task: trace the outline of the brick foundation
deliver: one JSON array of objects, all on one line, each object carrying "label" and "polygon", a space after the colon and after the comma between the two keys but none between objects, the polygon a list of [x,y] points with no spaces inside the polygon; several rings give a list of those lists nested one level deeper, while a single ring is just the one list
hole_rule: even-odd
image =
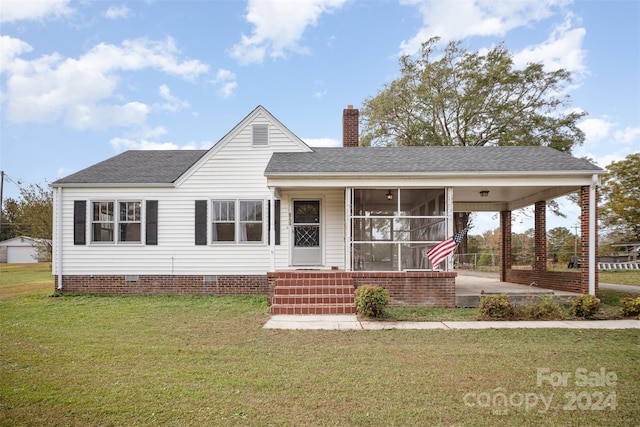
[{"label": "brick foundation", "polygon": [[381,286],[388,290],[391,298],[390,306],[413,307],[455,307],[455,278],[458,274],[454,272],[411,271],[399,272],[372,272],[360,271],[356,272],[334,271],[280,271],[268,273],[268,280],[274,287],[276,283],[289,286],[295,283],[304,286],[316,286],[322,283],[341,285],[351,282],[356,289],[360,286],[367,285]]},{"label": "brick foundation", "polygon": [[[269,295],[269,289],[266,275],[222,275],[214,276],[192,275],[141,275],[135,276],[113,275],[63,275],[62,280],[62,289],[55,292],[70,294],[138,295],[150,294],[165,295]],[[57,287],[57,275],[54,282]]]},{"label": "brick foundation", "polygon": [[391,299],[389,306],[410,307],[455,307],[455,278],[458,274],[454,272],[352,272],[356,289],[360,286],[367,285],[378,285],[384,287],[389,292]]}]

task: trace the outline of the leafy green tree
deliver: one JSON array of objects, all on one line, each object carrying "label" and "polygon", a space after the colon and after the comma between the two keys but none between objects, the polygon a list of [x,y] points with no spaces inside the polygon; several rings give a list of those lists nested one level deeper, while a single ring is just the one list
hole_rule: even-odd
[{"label": "leafy green tree", "polygon": [[600,192],[603,202],[600,209],[600,219],[602,224],[626,239],[635,242],[640,242],[640,153],[629,154],[624,160],[611,163],[607,168],[607,173],[603,176]]},{"label": "leafy green tree", "polygon": [[567,263],[572,255],[574,255],[577,246],[579,242],[577,236],[571,233],[570,230],[564,227],[557,227],[547,231],[548,239],[547,241],[548,245],[548,255],[549,259],[559,263]]},{"label": "leafy green tree", "polygon": [[20,209],[18,202],[12,198],[8,198],[3,202],[2,221],[0,232],[0,241],[11,239],[20,235],[17,225]]},{"label": "leafy green tree", "polygon": [[564,87],[571,82],[571,73],[565,70],[545,71],[541,63],[530,63],[523,70],[515,69],[511,53],[502,45],[494,47],[485,54],[470,52],[461,47],[461,42],[450,42],[441,52],[436,49],[439,38],[433,38],[422,45],[421,55],[416,58],[407,55],[400,58],[400,77],[389,84],[374,97],[366,99],[362,108],[363,126],[363,145],[404,146],[435,145],[439,146],[534,145],[549,146],[568,153],[573,146],[584,142],[584,134],[575,124],[586,112],[564,111],[571,101],[567,95],[561,96]]},{"label": "leafy green tree", "polygon": [[7,234],[8,238],[14,237],[22,235],[36,239],[38,242],[38,250],[49,257],[51,253],[51,244],[53,225],[53,194],[50,188],[35,184],[26,187],[20,187],[20,196],[19,200],[7,199],[4,204],[3,219],[3,233]]},{"label": "leafy green tree", "polygon": [[[361,110],[363,129],[361,137],[363,146],[494,146],[531,145],[548,146],[567,153],[584,141],[584,134],[575,124],[587,113],[572,111],[568,108],[570,100],[563,89],[571,82],[571,73],[565,70],[545,71],[541,63],[528,64],[524,69],[515,69],[511,53],[502,45],[494,47],[485,54],[470,52],[461,47],[461,42],[451,42],[443,49],[437,50],[438,38],[433,38],[423,44],[420,55],[400,57],[400,77],[387,85],[375,96],[366,99]],[[469,212],[454,215],[455,232],[469,225]],[[460,252],[467,253],[466,240],[461,243]]]}]

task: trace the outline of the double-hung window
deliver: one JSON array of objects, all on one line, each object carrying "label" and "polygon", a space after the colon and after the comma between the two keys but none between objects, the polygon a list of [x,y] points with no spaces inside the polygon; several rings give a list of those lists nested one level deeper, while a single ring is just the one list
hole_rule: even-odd
[{"label": "double-hung window", "polygon": [[229,242],[240,243],[263,242],[263,200],[214,200],[212,203],[212,243]]},{"label": "double-hung window", "polygon": [[119,242],[141,242],[141,202],[137,201],[128,201],[126,202],[119,202]]},{"label": "double-hung window", "polygon": [[263,214],[262,216],[263,203],[260,199],[256,201],[239,201],[240,209],[239,227],[240,229],[240,242],[261,242],[263,235]]},{"label": "double-hung window", "polygon": [[114,216],[114,202],[110,201],[92,202],[92,242],[114,242],[115,217]]},{"label": "double-hung window", "polygon": [[129,242],[140,243],[142,232],[142,203],[139,201],[95,201],[91,203],[92,209],[92,216],[91,236],[92,242],[106,243],[121,243]]},{"label": "double-hung window", "polygon": [[212,201],[212,242],[235,242],[235,201],[226,200]]}]

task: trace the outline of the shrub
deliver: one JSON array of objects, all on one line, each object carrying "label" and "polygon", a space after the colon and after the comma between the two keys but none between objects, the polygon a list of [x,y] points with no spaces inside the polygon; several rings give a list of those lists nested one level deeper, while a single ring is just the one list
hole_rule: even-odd
[{"label": "shrub", "polygon": [[591,318],[598,312],[600,304],[600,300],[592,295],[582,295],[573,299],[570,309],[571,314],[578,317],[587,318]]},{"label": "shrub", "polygon": [[521,317],[528,320],[548,320],[563,319],[563,308],[556,302],[554,302],[553,297],[544,297],[540,302],[528,304],[520,308]]},{"label": "shrub", "polygon": [[386,306],[390,300],[389,293],[385,288],[378,286],[365,285],[357,288],[355,295],[355,304],[358,315],[369,317],[382,317]]},{"label": "shrub", "polygon": [[622,298],[623,307],[621,309],[623,316],[636,316],[640,315],[640,296],[635,298]]},{"label": "shrub", "polygon": [[492,295],[481,297],[479,309],[481,318],[486,319],[492,319],[505,320],[513,318],[514,314],[514,308],[505,294],[501,294],[497,295]]}]

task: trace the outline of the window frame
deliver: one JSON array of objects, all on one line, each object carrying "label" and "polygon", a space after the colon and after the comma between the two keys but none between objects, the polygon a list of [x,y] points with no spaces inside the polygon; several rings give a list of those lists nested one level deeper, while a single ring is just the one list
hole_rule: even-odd
[{"label": "window frame", "polygon": [[[256,198],[244,199],[210,198],[211,214],[210,221],[211,227],[210,238],[209,240],[212,245],[222,245],[226,244],[239,245],[265,245],[267,240],[265,237],[265,230],[268,225],[264,223],[266,218],[265,211],[265,199]],[[233,203],[234,211],[234,216],[233,221],[228,219],[224,220],[218,220],[214,219],[216,215],[215,210],[215,203],[226,202]],[[214,237],[217,233],[216,224],[228,224],[233,222],[234,240],[214,240]],[[242,228],[243,224],[259,224],[261,228],[260,233],[260,240],[242,240]],[[243,213],[242,208],[243,203],[254,203],[260,207],[260,220],[242,218]]]},{"label": "window frame", "polygon": [[[145,227],[145,222],[144,220],[146,212],[145,199],[127,199],[100,199],[90,200],[90,239],[89,243],[92,245],[144,245]],[[137,221],[120,220],[120,203],[139,203],[139,216]],[[113,208],[112,221],[106,221],[94,220],[96,203],[101,205],[105,203],[111,203]],[[139,224],[139,239],[134,241],[126,241],[121,239],[121,224]],[[112,224],[112,240],[95,240],[94,231],[94,225],[103,223],[108,224]]]},{"label": "window frame", "polygon": [[[113,200],[91,200],[91,209],[90,216],[91,220],[90,231],[91,244],[98,244],[102,245],[107,244],[116,244],[116,219],[115,210],[116,202]],[[95,226],[98,224],[111,224],[111,240],[96,240],[95,231]],[[110,221],[99,218],[96,221],[96,205],[102,210],[102,204],[111,204],[111,214],[112,220]],[[100,230],[110,229],[101,226]],[[101,211],[99,217],[102,213]]]},{"label": "window frame", "polygon": [[[118,208],[118,212],[117,229],[118,243],[125,244],[137,244],[142,243],[143,230],[142,225],[142,220],[143,214],[142,210],[143,200],[117,200]],[[132,224],[139,224],[139,236],[138,240],[121,240],[122,232],[122,226],[123,224],[127,225]],[[120,216],[122,212],[121,207],[124,203],[126,206],[125,216],[128,217],[128,209],[129,205],[134,203],[138,204],[138,221],[122,220]],[[134,214],[135,216],[135,209]]]}]

